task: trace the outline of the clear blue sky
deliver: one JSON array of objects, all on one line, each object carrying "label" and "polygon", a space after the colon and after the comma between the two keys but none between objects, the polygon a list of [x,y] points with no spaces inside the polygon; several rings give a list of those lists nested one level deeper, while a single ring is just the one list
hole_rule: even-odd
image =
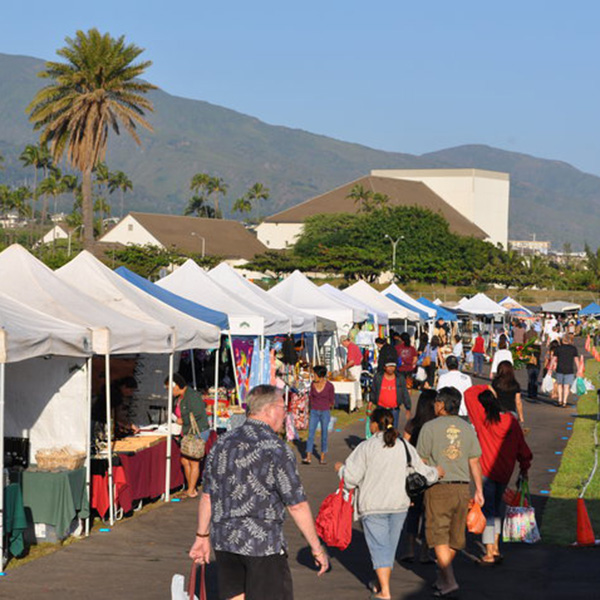
[{"label": "clear blue sky", "polygon": [[600,33],[600,3],[589,0],[567,2],[528,0],[495,2],[450,0],[412,2],[397,0],[306,0],[294,3],[270,0],[208,2],[204,0],[132,1],[33,0],[3,3],[0,52],[55,59],[55,50],[78,29],[100,28],[147,49],[143,56],[154,63],[146,78],[168,93],[203,100],[251,115],[271,124],[292,127],[386,150],[418,154],[467,143],[478,143],[568,162],[583,170],[600,175]]}]

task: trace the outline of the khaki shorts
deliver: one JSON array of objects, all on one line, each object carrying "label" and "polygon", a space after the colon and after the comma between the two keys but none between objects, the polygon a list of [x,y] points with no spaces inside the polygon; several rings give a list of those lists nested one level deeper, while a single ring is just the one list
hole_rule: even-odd
[{"label": "khaki shorts", "polygon": [[470,495],[470,484],[458,483],[442,484],[432,486],[425,491],[426,527],[426,539],[429,546],[447,545],[456,550],[462,550],[465,546],[466,520]]}]

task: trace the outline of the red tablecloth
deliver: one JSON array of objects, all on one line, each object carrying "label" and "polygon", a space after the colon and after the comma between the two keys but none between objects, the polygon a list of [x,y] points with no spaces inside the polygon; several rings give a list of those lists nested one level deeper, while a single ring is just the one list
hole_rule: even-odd
[{"label": "red tablecloth", "polygon": [[[156,445],[140,451],[131,455],[120,453],[121,466],[114,467],[113,472],[115,487],[115,504],[127,512],[131,510],[133,502],[145,498],[155,498],[163,494],[165,485],[166,453],[166,440]],[[108,484],[108,473],[102,475],[94,475],[92,479],[92,490],[91,505],[101,516],[105,515],[109,507]],[[179,446],[172,439],[170,488],[174,489],[183,485],[184,479],[181,467]]]}]

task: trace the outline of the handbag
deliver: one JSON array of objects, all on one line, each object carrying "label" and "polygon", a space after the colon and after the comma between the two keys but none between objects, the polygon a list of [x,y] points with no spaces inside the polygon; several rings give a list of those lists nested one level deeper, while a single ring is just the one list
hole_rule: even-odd
[{"label": "handbag", "polygon": [[467,514],[466,522],[468,531],[473,534],[480,535],[484,532],[487,522],[486,518],[483,513],[478,503],[477,504],[472,498],[469,503],[469,510]]},{"label": "handbag", "polygon": [[207,600],[207,596],[205,580],[205,565],[201,564],[200,583],[200,595],[199,597],[195,595],[197,572],[197,566],[195,562],[192,562],[191,572],[187,591],[185,588],[185,577],[180,574],[173,575],[171,586],[171,600]]},{"label": "handbag", "polygon": [[407,495],[411,498],[415,498],[422,494],[429,485],[425,477],[414,469],[408,448],[407,442],[403,439],[402,440],[406,454],[406,470],[407,472],[405,486]]},{"label": "handbag", "polygon": [[553,390],[554,384],[554,380],[550,371],[544,377],[542,381],[541,388],[542,393],[549,394],[551,394]]},{"label": "handbag", "polygon": [[429,355],[425,355],[420,362],[420,366],[425,367],[423,368],[430,366],[431,364],[431,358]]},{"label": "handbag", "polygon": [[351,541],[352,531],[353,505],[352,507],[353,490],[346,492],[344,489],[344,481],[342,477],[337,491],[327,496],[321,505],[315,522],[317,533],[327,546],[334,547],[344,550],[348,547]]},{"label": "handbag", "polygon": [[[503,542],[538,543],[541,539],[535,516],[535,510],[531,505],[529,493],[529,488],[527,480],[522,480],[519,485],[518,491],[520,492],[520,506],[511,506],[507,507],[506,514],[503,526]],[[523,506],[526,496],[529,506]]]},{"label": "handbag", "polygon": [[186,457],[198,460],[204,457],[205,451],[205,441],[200,437],[200,433],[194,414],[190,412],[190,432],[183,436],[181,442],[181,454]]},{"label": "handbag", "polygon": [[425,367],[419,366],[415,377],[416,381],[421,382],[426,381],[427,377],[427,374],[424,368]]}]

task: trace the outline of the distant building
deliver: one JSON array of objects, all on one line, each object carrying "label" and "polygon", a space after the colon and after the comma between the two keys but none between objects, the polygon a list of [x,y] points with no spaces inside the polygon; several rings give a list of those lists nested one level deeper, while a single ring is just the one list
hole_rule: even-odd
[{"label": "distant building", "polygon": [[239,222],[228,220],[131,212],[125,217],[99,240],[102,243],[129,245],[151,245],[166,249],[173,249],[202,256],[220,256],[232,264],[242,264],[249,261],[256,255],[264,252],[268,249]]},{"label": "distant building", "polygon": [[551,248],[551,241],[543,241],[532,239],[534,240],[509,240],[509,248],[523,255],[548,255]]},{"label": "distant building", "polygon": [[[375,171],[370,175],[348,183],[267,218],[257,228],[258,239],[270,249],[282,249],[293,245],[303,230],[303,223],[308,217],[320,214],[347,213],[357,214],[362,207],[347,196],[355,185],[360,185],[366,190],[387,195],[391,206],[415,206],[427,209],[444,217],[449,224],[450,230],[457,234],[483,239],[487,239],[491,237],[486,230],[463,214],[423,182],[409,180],[386,175],[397,171]],[[378,173],[386,173],[385,177]]]},{"label": "distant building", "polygon": [[464,217],[486,232],[488,241],[496,244],[500,243],[505,250],[508,246],[509,202],[510,180],[508,173],[470,168],[466,169],[432,169],[410,170],[398,169],[372,170],[370,175],[375,176],[422,182]]}]

